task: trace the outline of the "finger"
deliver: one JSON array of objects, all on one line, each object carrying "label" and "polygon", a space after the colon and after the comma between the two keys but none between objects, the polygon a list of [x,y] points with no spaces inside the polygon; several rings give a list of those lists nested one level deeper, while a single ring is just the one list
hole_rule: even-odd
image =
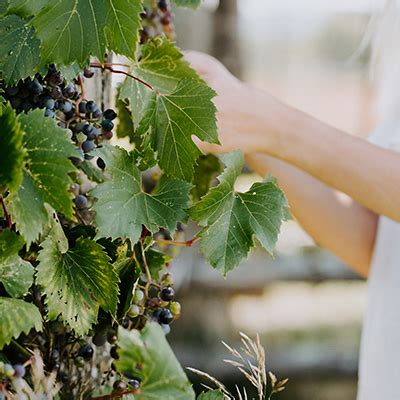
[{"label": "finger", "polygon": [[211,153],[217,154],[225,152],[223,147],[221,145],[208,143],[208,142],[201,141],[201,140],[194,136],[191,137],[193,141],[196,145],[204,154]]}]

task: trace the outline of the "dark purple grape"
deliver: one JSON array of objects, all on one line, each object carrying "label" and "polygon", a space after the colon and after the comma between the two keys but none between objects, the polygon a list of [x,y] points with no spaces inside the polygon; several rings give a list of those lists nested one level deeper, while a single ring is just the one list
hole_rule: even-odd
[{"label": "dark purple grape", "polygon": [[167,0],[159,0],[158,3],[158,8],[162,11],[167,11],[168,7],[168,3]]},{"label": "dark purple grape", "polygon": [[170,310],[168,309],[162,309],[158,317],[158,321],[160,324],[169,325],[173,320],[174,319],[172,314]]},{"label": "dark purple grape", "polygon": [[82,150],[86,153],[88,153],[96,148],[96,144],[91,140],[87,140],[82,143]]},{"label": "dark purple grape", "polygon": [[87,111],[86,106],[87,102],[84,100],[82,100],[79,104],[79,112],[82,114],[86,114]]},{"label": "dark purple grape", "polygon": [[92,114],[91,117],[93,119],[98,119],[102,117],[102,112],[100,111],[101,110],[97,108]]},{"label": "dark purple grape", "polygon": [[21,378],[25,376],[26,370],[24,366],[20,364],[15,364],[13,368],[14,368],[14,376],[18,378]]},{"label": "dark purple grape", "polygon": [[22,111],[26,113],[27,112],[32,109],[33,104],[27,101],[26,101],[22,103],[20,107]]},{"label": "dark purple grape", "polygon": [[140,381],[137,379],[130,379],[128,382],[128,383],[132,388],[134,390],[138,390],[140,387]]},{"label": "dark purple grape", "polygon": [[109,140],[113,137],[113,133],[110,131],[104,131],[103,133],[103,137],[108,140]]},{"label": "dark purple grape", "polygon": [[112,131],[114,127],[114,123],[111,120],[105,119],[101,122],[101,125],[105,132],[106,131]]},{"label": "dark purple grape", "polygon": [[96,111],[98,108],[97,104],[93,101],[88,101],[86,105],[86,108],[88,113],[92,113]]},{"label": "dark purple grape", "polygon": [[94,75],[94,71],[89,68],[85,68],[83,72],[84,77],[88,78],[92,78]]},{"label": "dark purple grape", "polygon": [[93,140],[97,136],[96,133],[96,129],[93,125],[89,124],[85,124],[82,129],[82,133],[86,135],[89,140]]},{"label": "dark purple grape", "polygon": [[43,91],[43,87],[40,82],[36,79],[34,79],[29,85],[28,87],[32,94],[37,95],[41,94]]},{"label": "dark purple grape", "polygon": [[76,196],[74,200],[76,207],[81,210],[87,208],[88,204],[87,198],[83,195],[80,195],[80,194]]},{"label": "dark purple grape", "polygon": [[114,120],[117,116],[116,112],[115,111],[111,109],[107,109],[103,114],[104,118],[110,120]]},{"label": "dark purple grape", "polygon": [[160,20],[160,23],[163,25],[167,25],[171,24],[172,20],[172,16],[169,14],[164,15]]},{"label": "dark purple grape", "polygon": [[30,96],[30,92],[26,86],[22,86],[19,90],[19,94],[18,92],[19,97],[20,97],[24,99]]},{"label": "dark purple grape", "polygon": [[52,118],[55,118],[56,116],[55,112],[53,110],[49,109],[45,109],[44,116]]},{"label": "dark purple grape", "polygon": [[92,358],[94,353],[93,347],[89,344],[84,344],[79,350],[79,356],[83,357],[86,360],[88,360]]},{"label": "dark purple grape", "polygon": [[175,293],[173,288],[169,286],[162,288],[162,289],[160,293],[160,298],[165,301],[169,302],[169,301],[173,300]]},{"label": "dark purple grape", "polygon": [[116,380],[113,385],[113,387],[114,391],[118,392],[122,392],[126,390],[127,388],[127,383],[122,380]]},{"label": "dark purple grape", "polygon": [[115,331],[114,330],[110,330],[112,331],[108,332],[107,339],[108,343],[113,344],[115,344],[117,342],[118,338]]},{"label": "dark purple grape", "polygon": [[10,86],[12,87],[7,87],[5,90],[6,95],[9,96],[13,96],[17,95],[19,90],[17,86]]},{"label": "dark purple grape", "polygon": [[58,72],[54,72],[56,73],[51,74],[48,79],[49,84],[53,86],[58,86],[62,84],[64,80],[60,73]]},{"label": "dark purple grape", "polygon": [[18,108],[21,104],[22,103],[22,99],[18,97],[12,97],[10,100],[11,105],[14,109]]},{"label": "dark purple grape", "polygon": [[55,101],[50,97],[44,97],[42,100],[43,106],[47,109],[53,109],[55,106]]},{"label": "dark purple grape", "polygon": [[59,110],[65,113],[69,113],[73,108],[72,103],[68,101],[61,101],[59,105]]},{"label": "dark purple grape", "polygon": [[77,90],[75,86],[71,84],[69,84],[63,89],[62,94],[67,98],[73,98]]},{"label": "dark purple grape", "polygon": [[113,346],[110,351],[110,356],[114,359],[119,359],[118,350],[117,346]]},{"label": "dark purple grape", "polygon": [[99,168],[103,170],[105,169],[106,165],[103,159],[99,157],[98,159],[97,157],[96,163]]},{"label": "dark purple grape", "polygon": [[60,86],[54,86],[51,91],[51,96],[55,99],[61,99],[63,97],[62,88],[61,90]]},{"label": "dark purple grape", "polygon": [[95,334],[92,340],[94,345],[98,347],[102,346],[106,343],[107,339],[107,335]]}]

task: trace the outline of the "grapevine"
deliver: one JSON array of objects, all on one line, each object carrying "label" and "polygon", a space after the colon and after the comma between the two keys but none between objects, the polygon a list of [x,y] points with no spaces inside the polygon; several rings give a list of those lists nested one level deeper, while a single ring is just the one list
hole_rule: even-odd
[{"label": "grapevine", "polygon": [[[89,0],[51,2],[8,0],[0,8],[0,170],[0,397],[10,398],[21,393],[40,393],[45,397],[99,399],[126,398],[195,399],[195,393],[165,338],[182,311],[170,268],[175,253],[170,248],[197,244],[209,263],[225,275],[247,256],[256,239],[272,254],[281,223],[288,215],[286,197],[271,177],[255,185],[246,193],[235,192],[234,183],[243,166],[243,156],[238,150],[219,159],[201,154],[191,137],[218,144],[214,100],[215,93],[186,62],[174,42],[173,6],[197,7],[201,0],[138,0],[99,2],[93,9]],[[102,73],[124,75],[124,82],[118,87],[115,108],[87,96],[89,83]],[[186,237],[184,228],[189,219],[198,223],[200,231],[193,237]],[[119,145],[118,138],[128,138],[131,146],[125,149]],[[210,187],[214,177],[219,174],[217,187]],[[118,62],[117,56],[124,56],[126,61]]]}]

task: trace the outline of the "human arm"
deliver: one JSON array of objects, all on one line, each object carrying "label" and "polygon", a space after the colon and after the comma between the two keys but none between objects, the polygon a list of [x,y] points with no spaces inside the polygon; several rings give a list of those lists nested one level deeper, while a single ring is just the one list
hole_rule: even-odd
[{"label": "human arm", "polygon": [[383,149],[331,127],[304,113],[280,102],[268,93],[251,87],[234,78],[221,64],[211,57],[198,53],[189,53],[187,58],[209,84],[214,87],[219,95],[216,99],[220,132],[221,146],[201,144],[203,150],[217,152],[233,150],[239,148],[246,153],[260,153],[272,156],[293,165],[334,189],[347,194],[360,204],[378,214],[400,221],[400,185],[396,184],[400,179],[400,155],[392,151]]},{"label": "human arm", "polygon": [[306,173],[282,161],[264,154],[254,153],[246,155],[246,162],[253,170],[262,176],[271,173],[275,176],[288,198],[291,212],[302,227],[319,245],[333,252],[356,272],[365,277],[368,275],[373,253],[378,217],[375,213],[367,209],[347,196],[332,189]]}]

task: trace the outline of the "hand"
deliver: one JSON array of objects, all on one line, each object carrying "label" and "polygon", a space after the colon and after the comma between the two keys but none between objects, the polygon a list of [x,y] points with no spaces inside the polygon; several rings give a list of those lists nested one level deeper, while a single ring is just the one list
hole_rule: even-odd
[{"label": "hand", "polygon": [[200,75],[218,94],[215,99],[215,103],[218,110],[217,116],[219,133],[220,145],[214,145],[199,141],[196,137],[194,140],[203,152],[221,153],[241,149],[244,153],[263,152],[268,152],[274,138],[274,123],[283,107],[277,100],[268,94],[253,88],[237,79],[216,59],[208,55],[197,52],[187,52],[185,58]]}]

